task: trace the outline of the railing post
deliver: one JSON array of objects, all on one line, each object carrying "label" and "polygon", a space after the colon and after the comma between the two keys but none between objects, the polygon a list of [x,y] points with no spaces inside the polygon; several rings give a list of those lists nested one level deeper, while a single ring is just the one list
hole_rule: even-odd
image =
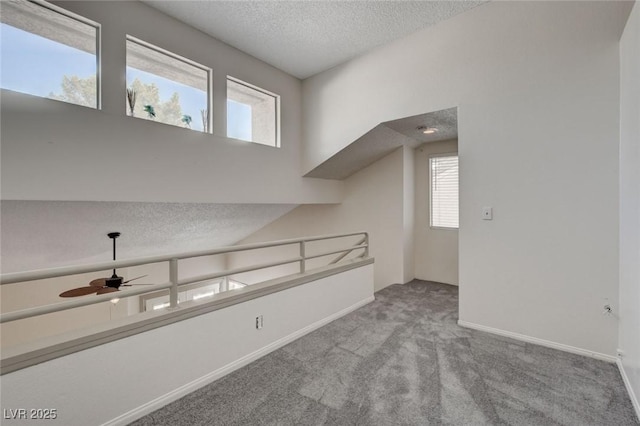
[{"label": "railing post", "polygon": [[305,273],[306,269],[306,246],[305,241],[300,241],[300,258],[301,256],[300,265],[300,273]]},{"label": "railing post", "polygon": [[169,301],[170,305],[169,308],[177,308],[178,304],[178,259],[170,259],[169,270],[170,281],[172,285],[170,288]]},{"label": "railing post", "polygon": [[367,258],[369,257],[369,233],[367,232],[365,232],[365,242],[366,246],[364,252],[364,257]]}]

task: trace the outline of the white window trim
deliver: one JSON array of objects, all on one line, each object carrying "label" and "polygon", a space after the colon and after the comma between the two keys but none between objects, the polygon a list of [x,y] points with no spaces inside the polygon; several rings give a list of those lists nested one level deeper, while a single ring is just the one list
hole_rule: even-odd
[{"label": "white window trim", "polygon": [[[428,157],[428,162],[427,166],[428,170],[428,186],[428,217],[429,229],[435,230],[450,231],[459,231],[459,222],[457,227],[449,227],[433,226],[431,225],[432,221],[432,198],[431,165],[431,158],[456,156],[458,159],[458,174],[460,169],[459,164],[459,156],[458,152],[449,152],[445,153],[430,154]],[[459,196],[458,201],[459,203]]]},{"label": "white window trim", "polygon": [[[279,148],[281,147],[281,130],[280,128],[281,122],[280,118],[281,114],[280,110],[281,106],[281,102],[280,95],[269,91],[262,88],[229,75],[227,75],[227,81],[231,80],[236,83],[265,94],[274,97],[276,105],[275,106],[275,127],[276,131],[275,140],[275,146],[265,144],[257,143],[258,145],[263,145],[263,146]],[[244,141],[247,142],[256,143],[252,141]],[[228,138],[231,139],[236,139],[234,138]]]},{"label": "white window trim", "polygon": [[130,41],[144,47],[173,58],[189,65],[200,69],[206,72],[207,76],[207,108],[208,114],[207,121],[207,132],[203,132],[201,133],[212,134],[213,132],[212,120],[213,116],[212,106],[213,104],[212,100],[213,84],[213,72],[211,68],[187,58],[157,46],[133,36],[126,34],[126,41]]}]

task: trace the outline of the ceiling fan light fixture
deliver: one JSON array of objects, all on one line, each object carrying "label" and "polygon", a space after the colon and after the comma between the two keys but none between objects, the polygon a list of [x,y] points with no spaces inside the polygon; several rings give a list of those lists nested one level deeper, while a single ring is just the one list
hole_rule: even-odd
[{"label": "ceiling fan light fixture", "polygon": [[[121,286],[146,285],[153,285],[151,284],[127,284],[133,281],[148,276],[144,275],[124,281],[123,277],[117,275],[115,267],[112,276],[108,278],[100,278],[90,281],[89,285],[65,291],[59,294],[60,297],[75,297],[93,294],[101,295],[107,293],[118,292]],[[119,232],[112,232],[106,235],[113,240],[113,261],[116,261],[116,244],[115,240],[121,235]],[[120,300],[117,296],[111,299],[111,301],[114,305]]]}]

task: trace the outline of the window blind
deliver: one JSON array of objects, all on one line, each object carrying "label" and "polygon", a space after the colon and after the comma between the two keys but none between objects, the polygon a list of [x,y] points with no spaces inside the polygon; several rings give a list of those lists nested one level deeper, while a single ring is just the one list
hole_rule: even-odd
[{"label": "window blind", "polygon": [[458,155],[453,155],[449,156],[430,157],[430,223],[432,227],[453,228],[459,228],[458,174]]}]

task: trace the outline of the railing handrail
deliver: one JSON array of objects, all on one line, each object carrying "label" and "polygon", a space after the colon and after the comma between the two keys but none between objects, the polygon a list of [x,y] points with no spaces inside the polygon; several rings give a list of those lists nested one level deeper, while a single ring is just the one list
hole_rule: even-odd
[{"label": "railing handrail", "polygon": [[121,260],[100,262],[82,265],[75,265],[46,269],[9,273],[0,275],[0,285],[58,277],[62,276],[80,274],[136,266],[145,264],[165,262],[174,259],[182,259],[222,254],[244,251],[263,248],[275,247],[292,244],[353,236],[356,235],[368,235],[365,231],[345,234],[335,234],[280,240],[269,242],[248,244],[233,246],[229,246],[212,249],[144,257]]},{"label": "railing handrail", "polygon": [[178,286],[186,285],[198,282],[211,280],[231,275],[239,274],[247,272],[251,272],[256,270],[263,269],[299,262],[303,259],[300,257],[294,257],[296,258],[291,258],[280,261],[270,262],[256,265],[249,267],[239,268],[192,277],[178,280]]},{"label": "railing handrail", "polygon": [[[174,254],[146,257],[124,260],[22,272],[0,275],[3,284],[37,280],[99,271],[169,261],[170,265],[170,282],[139,289],[128,289],[118,293],[119,298],[138,295],[164,289],[170,289],[170,301],[172,309],[177,307],[178,287],[193,283],[266,268],[300,262],[300,273],[305,272],[304,264],[307,260],[344,252],[349,253],[354,250],[365,249],[361,257],[368,257],[368,233],[363,232],[297,238],[261,243],[248,244]],[[329,251],[307,256],[302,249],[301,256],[287,259],[193,277],[178,279],[177,261],[181,259],[228,253],[297,244],[303,246],[308,242],[348,237],[355,235],[364,235],[363,239],[354,246],[339,250],[333,249]],[[114,298],[114,293],[102,295],[29,308],[0,315],[0,323],[12,321],[104,302]]]},{"label": "railing handrail", "polygon": [[114,297],[123,298],[170,288],[173,283],[168,282],[152,286],[146,286],[143,288],[122,290],[115,296],[113,292],[101,295],[97,295],[89,299],[84,298],[75,300],[67,300],[62,302],[41,306],[33,307],[7,313],[0,314],[0,323],[4,323],[60,311],[111,301]]}]

